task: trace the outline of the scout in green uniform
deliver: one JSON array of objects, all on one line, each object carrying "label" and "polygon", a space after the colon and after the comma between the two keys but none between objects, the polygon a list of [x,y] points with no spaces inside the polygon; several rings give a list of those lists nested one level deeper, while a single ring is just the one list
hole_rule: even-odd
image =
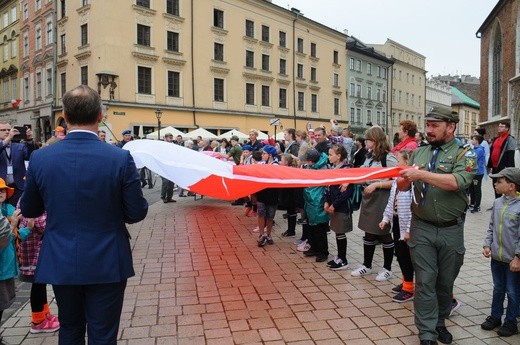
[{"label": "scout in green uniform", "polygon": [[452,336],[445,326],[445,320],[450,314],[454,282],[462,266],[465,251],[463,227],[467,205],[466,191],[472,181],[477,169],[475,152],[458,144],[454,135],[459,118],[457,113],[453,113],[450,108],[436,108],[426,115],[426,134],[430,145],[418,148],[412,156],[409,163],[419,168],[403,170],[397,184],[400,190],[413,189],[414,196],[410,236],[408,243],[416,276],[414,304],[416,325],[419,331],[420,345],[436,345],[438,340],[445,344],[450,344],[453,340]]}]

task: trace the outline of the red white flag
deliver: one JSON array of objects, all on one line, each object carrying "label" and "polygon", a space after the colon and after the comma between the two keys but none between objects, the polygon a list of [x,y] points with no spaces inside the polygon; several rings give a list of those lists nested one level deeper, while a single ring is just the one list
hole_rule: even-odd
[{"label": "red white flag", "polygon": [[21,99],[12,99],[11,102],[13,108],[17,108],[21,102]]}]

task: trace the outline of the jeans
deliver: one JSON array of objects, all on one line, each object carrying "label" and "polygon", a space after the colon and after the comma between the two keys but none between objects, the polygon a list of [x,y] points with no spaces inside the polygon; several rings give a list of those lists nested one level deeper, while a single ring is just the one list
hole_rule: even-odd
[{"label": "jeans", "polygon": [[517,324],[516,317],[519,313],[520,293],[520,272],[512,272],[509,267],[509,263],[502,262],[492,259],[491,262],[491,269],[493,280],[493,293],[491,310],[491,314],[494,318],[501,319],[504,311],[504,302],[506,293],[508,300],[504,322],[511,322]]},{"label": "jeans", "polygon": [[166,199],[171,202],[173,194],[174,184],[173,182],[163,177],[160,178],[162,178],[161,195],[161,199]]}]

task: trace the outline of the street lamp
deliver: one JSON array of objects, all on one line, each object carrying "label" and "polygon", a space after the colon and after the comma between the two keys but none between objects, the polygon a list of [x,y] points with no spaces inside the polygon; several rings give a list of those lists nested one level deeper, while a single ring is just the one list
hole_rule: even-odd
[{"label": "street lamp", "polygon": [[160,136],[161,120],[162,110],[159,108],[157,108],[155,112],[158,122],[158,140],[160,140]]}]

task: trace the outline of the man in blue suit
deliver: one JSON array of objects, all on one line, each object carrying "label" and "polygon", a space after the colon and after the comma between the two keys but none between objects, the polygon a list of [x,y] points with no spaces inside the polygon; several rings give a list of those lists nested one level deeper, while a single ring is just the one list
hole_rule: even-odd
[{"label": "man in blue suit", "polygon": [[30,128],[27,128],[26,133],[26,140],[24,144],[15,142],[12,141],[15,135],[21,134],[16,128],[11,128],[10,123],[0,123],[0,178],[4,179],[8,186],[15,189],[15,192],[8,202],[15,206],[24,189],[24,179],[26,172],[25,161],[28,161],[32,153],[36,148],[32,138],[32,132]]},{"label": "man in blue suit", "polygon": [[85,85],[81,85],[63,95],[63,115],[69,130],[67,137],[58,143],[34,152],[30,160],[24,192],[21,199],[21,210],[25,217],[36,217],[47,210],[47,224],[35,276],[35,282],[52,284],[58,305],[60,325],[59,345],[85,345],[85,330],[88,325],[88,344],[116,345],[119,325],[127,279],[134,275],[128,231],[124,223],[135,223],[144,219],[147,213],[148,205],[141,191],[139,177],[133,159],[128,151],[103,143],[97,136],[98,125],[103,117],[100,98],[97,92]]}]

